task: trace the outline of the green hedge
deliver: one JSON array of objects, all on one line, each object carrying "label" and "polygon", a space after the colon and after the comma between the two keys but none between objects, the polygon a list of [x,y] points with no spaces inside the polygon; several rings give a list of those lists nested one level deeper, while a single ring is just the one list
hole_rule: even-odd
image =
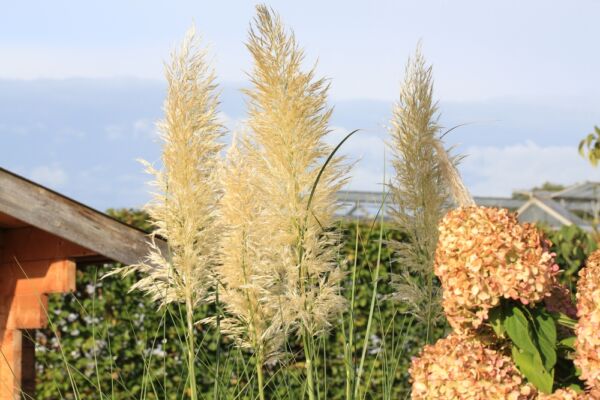
[{"label": "green hedge", "polygon": [[[135,277],[99,279],[114,266],[88,266],[77,273],[77,290],[73,295],[52,297],[50,303],[50,327],[36,333],[37,349],[37,399],[100,398],[100,390],[109,399],[173,399],[188,398],[185,389],[185,364],[182,360],[182,330],[177,306],[160,310],[138,293],[128,291]],[[403,306],[385,298],[391,291],[389,276],[400,269],[384,246],[382,259],[384,268],[379,286],[377,307],[365,370],[371,386],[368,398],[379,398],[385,385],[393,386],[394,398],[403,398],[409,389],[407,369],[411,358],[423,345],[424,329],[403,315]],[[242,355],[225,339],[218,340],[215,330],[199,325],[197,336],[204,350],[198,356],[198,380],[201,384],[203,396],[212,396],[217,367],[221,385],[218,390],[221,398],[231,398],[244,387],[244,398],[252,398],[251,373],[247,371],[248,354]],[[355,320],[356,330],[354,356],[359,359],[362,346],[372,292],[372,271],[377,257],[378,231],[362,225],[359,249]],[[333,328],[329,337],[320,348],[321,393],[332,399],[343,398],[345,384],[344,351],[344,333],[340,325]],[[571,271],[565,277],[570,283],[574,282],[575,271],[581,266],[585,257],[596,246],[589,236],[576,228],[566,228],[550,235],[557,242],[554,246],[559,264]],[[267,373],[269,398],[302,398],[302,359],[288,361],[284,367],[272,366]],[[339,259],[350,267],[353,263],[356,229],[351,223],[343,227],[344,246]],[[144,216],[138,212],[122,210],[112,212],[119,218],[146,228]],[[398,363],[392,379],[382,371],[390,366],[383,361],[393,356]],[[386,229],[385,238],[402,238],[398,232]],[[198,310],[199,318],[214,310]],[[444,335],[444,326],[436,332],[439,338]],[[388,352],[393,343],[395,354]],[[293,352],[297,343],[289,343]]]},{"label": "green hedge", "polygon": [[553,231],[547,230],[547,236],[553,244],[552,250],[556,255],[556,261],[563,271],[560,276],[561,281],[574,292],[576,288],[577,274],[583,265],[588,255],[598,248],[597,244],[592,235],[589,234],[574,225],[566,226],[559,230]]}]

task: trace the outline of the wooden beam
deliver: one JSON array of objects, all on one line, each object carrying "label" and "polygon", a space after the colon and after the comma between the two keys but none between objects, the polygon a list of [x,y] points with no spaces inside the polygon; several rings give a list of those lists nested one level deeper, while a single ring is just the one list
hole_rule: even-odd
[{"label": "wooden beam", "polygon": [[[47,293],[67,293],[75,290],[76,266],[72,260],[42,260],[19,263],[0,264],[0,270],[10,284],[11,292],[8,298],[3,299],[9,310],[6,318],[6,329],[38,329],[46,326],[48,319],[48,302]],[[0,292],[4,292],[3,288],[0,288]]]},{"label": "wooden beam", "polygon": [[29,226],[24,228],[7,229],[3,231],[2,240],[3,251],[0,257],[0,263],[11,263],[18,262],[20,263],[39,260],[74,259],[95,256],[95,252],[70,241],[34,227]]},{"label": "wooden beam", "polygon": [[0,399],[5,400],[17,400],[21,399],[21,395],[20,387],[21,383],[22,351],[22,331],[5,329],[0,328],[0,359],[0,388]]},{"label": "wooden beam", "polygon": [[[143,232],[120,222],[104,214],[10,172],[0,168],[0,212],[11,216],[38,228],[44,230],[106,257],[112,260],[127,264],[134,264],[142,260],[149,253],[147,235]],[[166,249],[166,244],[161,239],[157,243],[160,248]]]},{"label": "wooden beam", "polygon": [[0,288],[0,400],[15,400],[20,399],[20,389],[22,360],[21,356],[22,352],[22,339],[21,332],[17,330],[9,329],[7,323],[10,313],[10,309],[14,292],[14,281],[11,276],[6,278]]},{"label": "wooden beam", "polygon": [[24,227],[28,225],[21,221],[8,215],[1,213],[0,214],[0,229],[13,228]]},{"label": "wooden beam", "polygon": [[45,293],[45,294],[56,293],[68,293],[75,290],[76,282],[76,265],[74,261],[70,260],[40,260],[18,264],[4,264],[4,271],[10,270],[16,280],[15,292],[15,296]]},{"label": "wooden beam", "polygon": [[39,329],[47,326],[48,322],[48,296],[45,294],[40,294],[38,295],[29,295],[15,296],[13,300],[8,321],[7,328],[15,330],[20,329]]},{"label": "wooden beam", "polygon": [[21,388],[24,399],[35,399],[35,379],[36,375],[35,362],[35,340],[36,330],[30,330],[22,332],[21,375]]},{"label": "wooden beam", "polygon": [[[37,329],[46,326],[48,319],[48,293],[63,293],[75,290],[76,266],[75,261],[62,259],[56,260],[51,259],[19,262],[15,261],[0,263],[0,273],[2,277],[2,285],[0,285],[0,400],[8,400],[21,399],[21,393],[33,393],[35,372],[34,357],[34,348],[32,344],[23,339],[22,330]],[[2,253],[11,253],[11,247],[3,247]],[[53,249],[40,244],[39,249]],[[23,382],[27,384],[21,388]]]}]

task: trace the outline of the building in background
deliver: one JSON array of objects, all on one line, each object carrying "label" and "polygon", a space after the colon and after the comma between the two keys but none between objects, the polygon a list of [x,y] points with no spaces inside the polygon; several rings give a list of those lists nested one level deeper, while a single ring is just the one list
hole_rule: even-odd
[{"label": "building in background", "polygon": [[[506,208],[518,212],[521,222],[530,222],[541,223],[556,229],[568,225],[576,225],[587,231],[591,231],[594,221],[598,221],[598,217],[600,213],[600,182],[586,182],[568,187],[563,190],[553,192],[542,190],[535,190],[527,192],[517,192],[512,198],[492,197],[475,197],[476,203],[481,206]],[[386,207],[384,217],[389,214],[390,198],[384,198],[383,193],[377,192],[347,191],[339,191],[338,196],[339,209],[338,217],[346,219],[372,219],[379,215],[383,203]]]}]

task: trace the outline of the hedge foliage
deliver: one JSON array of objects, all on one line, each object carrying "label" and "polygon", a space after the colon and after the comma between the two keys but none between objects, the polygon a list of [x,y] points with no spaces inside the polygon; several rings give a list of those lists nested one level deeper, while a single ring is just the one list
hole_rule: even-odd
[{"label": "hedge foliage", "polygon": [[[100,393],[111,399],[174,399],[187,398],[185,391],[185,364],[183,357],[183,330],[177,306],[159,310],[139,293],[128,291],[136,276],[101,278],[113,265],[81,267],[77,274],[77,291],[71,295],[51,297],[50,308],[50,328],[36,332],[37,380],[36,399],[101,398]],[[392,290],[389,284],[390,276],[400,268],[384,245],[374,327],[370,337],[364,377],[372,388],[366,398],[378,399],[385,388],[390,388],[395,398],[404,398],[409,388],[407,369],[411,358],[423,347],[424,329],[405,315],[402,305],[387,299]],[[215,375],[220,398],[234,398],[235,394],[244,393],[240,398],[254,398],[250,354],[240,354],[228,340],[217,337],[216,330],[199,324],[197,335],[204,351],[198,354],[198,380],[204,397],[211,398],[215,389]],[[359,227],[355,324],[355,333],[353,355],[356,361],[360,358],[372,293],[372,271],[376,263],[379,231],[375,226],[363,225]],[[344,398],[345,382],[344,347],[348,316],[332,329],[327,341],[322,343],[318,364],[320,373],[320,393],[331,399]],[[560,265],[568,271],[564,279],[572,283],[585,258],[596,247],[589,235],[573,226],[550,234]],[[274,365],[267,373],[269,398],[302,398],[303,368],[301,359],[294,359],[282,366]],[[343,223],[343,247],[339,260],[350,267],[354,264],[356,225]],[[144,214],[132,210],[111,211],[115,217],[147,229]],[[402,235],[391,229],[385,229],[386,238]],[[446,327],[437,327],[436,337],[444,336]],[[198,310],[198,319],[215,310]],[[292,342],[292,351],[297,344]]]}]

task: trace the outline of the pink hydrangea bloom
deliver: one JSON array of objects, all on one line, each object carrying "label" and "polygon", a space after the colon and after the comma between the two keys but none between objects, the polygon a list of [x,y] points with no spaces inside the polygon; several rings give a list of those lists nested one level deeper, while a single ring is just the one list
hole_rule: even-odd
[{"label": "pink hydrangea bloom", "polygon": [[443,306],[448,320],[453,328],[460,333],[466,333],[478,328],[488,317],[488,311],[499,304],[501,298],[517,300],[525,304],[535,303],[544,299],[550,292],[556,281],[555,276],[559,269],[554,260],[554,254],[549,251],[550,244],[539,230],[530,224],[519,224],[515,214],[503,209],[471,206],[455,209],[445,216],[439,226],[440,235],[436,253],[435,272],[441,282],[443,289]]}]

